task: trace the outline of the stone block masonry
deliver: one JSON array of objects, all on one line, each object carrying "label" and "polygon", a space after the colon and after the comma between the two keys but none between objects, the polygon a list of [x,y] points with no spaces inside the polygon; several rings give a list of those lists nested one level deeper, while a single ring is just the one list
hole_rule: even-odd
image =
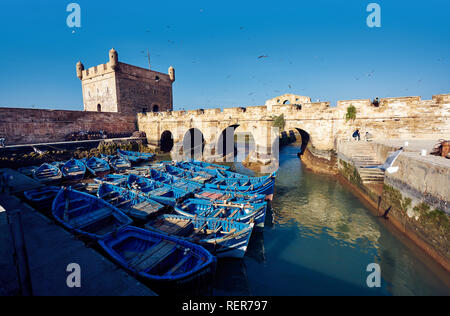
[{"label": "stone block masonry", "polygon": [[[210,109],[202,111],[178,111],[157,113],[138,114],[138,122],[140,130],[146,132],[149,142],[157,144],[161,139],[161,134],[168,130],[172,133],[175,142],[182,141],[184,136],[189,129],[196,128],[203,133],[206,143],[216,143],[224,129],[230,126],[239,126],[239,132],[247,132],[252,134],[258,147],[271,147],[274,138],[267,137],[267,128],[271,127],[275,116],[283,115],[285,122],[285,131],[297,130],[304,135],[308,135],[311,146],[321,151],[335,150],[336,140],[350,138],[355,129],[359,129],[363,137],[367,131],[376,138],[383,139],[402,138],[431,139],[448,138],[450,134],[450,94],[434,95],[431,100],[423,100],[419,97],[381,98],[378,106],[373,105],[369,99],[363,100],[355,100],[339,101],[335,107],[330,107],[329,102],[310,103],[307,97],[295,96],[288,98],[284,95],[269,101],[267,106],[242,107],[219,109]],[[346,120],[347,109],[351,106],[355,107],[357,116],[353,119]],[[290,99],[304,101],[300,104],[281,104]]]},{"label": "stone block masonry", "polygon": [[128,133],[136,130],[136,115],[132,114],[97,112],[69,111],[13,108],[0,108],[0,137],[6,137],[7,145],[30,144],[44,142],[53,142],[64,141],[65,136],[71,132],[84,131],[94,131],[103,130],[112,133]]},{"label": "stone block masonry", "polygon": [[88,69],[84,69],[84,65],[80,62],[77,63],[76,68],[77,76],[82,82],[83,97],[84,107],[85,111],[112,112],[130,113],[151,112],[156,112],[172,110],[173,106],[172,84],[175,80],[175,71],[173,67],[170,67],[167,74],[119,62],[118,53],[112,48],[109,53],[109,62]]}]

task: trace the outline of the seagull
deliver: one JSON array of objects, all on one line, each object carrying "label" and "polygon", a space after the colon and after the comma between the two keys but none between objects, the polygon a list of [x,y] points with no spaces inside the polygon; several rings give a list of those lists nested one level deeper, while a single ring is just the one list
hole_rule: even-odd
[{"label": "seagull", "polygon": [[265,58],[269,57],[266,55],[262,55],[257,57],[259,58],[257,59]]},{"label": "seagull", "polygon": [[34,151],[35,152],[41,155],[45,153],[44,152],[40,150],[33,146],[32,147]]},{"label": "seagull", "polygon": [[385,163],[381,165],[367,166],[360,166],[360,168],[373,169],[379,169],[385,172],[387,171],[387,172],[391,174],[396,173],[399,169],[398,165],[394,167],[392,166],[396,160],[403,150],[403,146],[401,148],[393,153],[386,159]]}]

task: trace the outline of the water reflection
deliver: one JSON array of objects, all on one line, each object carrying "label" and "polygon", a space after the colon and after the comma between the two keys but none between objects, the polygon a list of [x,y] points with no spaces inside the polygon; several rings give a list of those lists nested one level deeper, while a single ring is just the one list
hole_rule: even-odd
[{"label": "water reflection", "polygon": [[[280,168],[277,176],[274,200],[266,218],[266,226],[263,231],[255,231],[252,235],[247,253],[241,265],[233,261],[219,264],[218,277],[215,292],[228,295],[305,295],[389,295],[450,294],[449,288],[418,259],[418,254],[412,252],[375,217],[366,208],[350,191],[334,180],[328,177],[305,172],[300,161],[297,157],[298,147],[288,146],[280,151]],[[366,266],[374,261],[381,265],[383,282],[381,289],[369,289],[366,284],[367,273]],[[254,174],[237,162],[235,166],[237,171]]]}]

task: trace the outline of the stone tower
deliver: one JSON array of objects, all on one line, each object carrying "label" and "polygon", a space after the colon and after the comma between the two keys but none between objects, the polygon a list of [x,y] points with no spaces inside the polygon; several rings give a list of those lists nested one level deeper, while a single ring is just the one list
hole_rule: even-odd
[{"label": "stone tower", "polygon": [[109,52],[109,62],[85,70],[83,65],[80,61],[76,65],[77,77],[81,80],[82,86],[84,109],[86,111],[116,112],[129,113],[156,112],[173,110],[173,103],[172,84],[175,80],[175,71],[173,67],[169,68],[168,74],[162,73],[147,69],[142,68],[119,62],[118,54],[116,50],[112,49]]}]

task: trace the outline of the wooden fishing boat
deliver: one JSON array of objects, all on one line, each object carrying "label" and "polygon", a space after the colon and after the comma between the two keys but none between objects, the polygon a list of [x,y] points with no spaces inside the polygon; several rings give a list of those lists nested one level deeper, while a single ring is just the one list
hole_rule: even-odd
[{"label": "wooden fishing boat", "polygon": [[190,163],[190,164],[205,168],[215,170],[217,169],[222,170],[228,170],[231,168],[228,166],[222,165],[210,163],[202,161],[196,160],[192,160],[187,162]]},{"label": "wooden fishing boat", "polygon": [[97,195],[98,190],[99,186],[99,183],[92,183],[80,182],[82,183],[77,183],[72,186],[72,189],[77,191],[87,193],[91,195]]},{"label": "wooden fishing boat", "polygon": [[97,195],[104,200],[118,208],[127,215],[140,220],[145,220],[152,216],[154,216],[164,208],[165,206],[149,198],[126,189],[107,183],[102,183],[99,187]]},{"label": "wooden fishing boat", "polygon": [[34,171],[33,177],[37,180],[43,183],[55,182],[62,179],[62,173],[60,169],[50,164],[46,163],[44,163],[38,168]]},{"label": "wooden fishing boat", "polygon": [[142,176],[147,176],[150,172],[150,167],[146,166],[142,167],[136,167],[128,168],[123,172],[127,174],[132,174]]},{"label": "wooden fishing boat", "polygon": [[118,186],[125,187],[127,182],[128,176],[129,175],[123,174],[109,174],[102,177],[98,177],[94,179],[95,182],[99,184],[104,183],[109,183]]},{"label": "wooden fishing boat", "polygon": [[51,209],[52,204],[56,196],[60,190],[60,187],[54,186],[44,186],[39,188],[23,192],[25,197],[25,198],[41,209]]},{"label": "wooden fishing boat", "polygon": [[254,225],[253,223],[248,224],[224,219],[196,217],[195,218],[178,215],[162,215],[155,220],[150,222],[145,225],[146,229],[160,232],[165,234],[178,236],[202,246],[210,252],[218,257],[228,257],[241,258],[245,255]]},{"label": "wooden fishing boat", "polygon": [[168,185],[150,179],[135,175],[131,174],[128,178],[127,183],[127,187],[132,190],[138,192],[147,196],[156,201],[161,203],[165,205],[174,206],[178,202],[184,199],[189,193],[172,187]]},{"label": "wooden fishing boat", "polygon": [[233,220],[245,223],[253,223],[259,227],[264,227],[264,224],[267,206],[267,202],[251,204],[225,203],[217,203],[203,199],[189,199],[184,201],[182,205],[175,206],[174,209],[178,214],[189,217],[193,217],[197,216],[204,217],[209,217]]},{"label": "wooden fishing boat", "polygon": [[61,168],[62,173],[64,177],[65,178],[69,180],[79,180],[83,178],[85,174],[86,170],[86,166],[85,165],[82,161],[75,159],[71,159],[65,163]]},{"label": "wooden fishing boat", "polygon": [[240,203],[263,203],[265,200],[265,195],[257,194],[249,194],[230,191],[226,191],[208,188],[206,188],[195,194],[195,197],[223,203],[225,202]]},{"label": "wooden fishing boat", "polygon": [[105,237],[132,223],[132,220],[117,208],[97,197],[82,192],[76,191],[70,188],[62,188],[58,193],[52,205],[52,213],[55,219],[65,227],[75,233],[97,240]]},{"label": "wooden fishing boat", "polygon": [[243,179],[229,178],[217,179],[209,183],[205,183],[205,188],[211,189],[215,189],[232,192],[250,194],[262,194],[266,196],[266,200],[272,200],[273,196],[276,176],[276,171],[272,174],[264,177],[260,180],[248,179]]},{"label": "wooden fishing boat", "polygon": [[117,172],[124,170],[131,167],[131,164],[129,160],[120,155],[115,155],[117,156],[110,157],[108,161],[112,168]]},{"label": "wooden fishing boat", "polygon": [[95,176],[99,176],[107,174],[110,170],[110,167],[107,161],[104,160],[96,157],[92,157],[84,162],[88,171],[93,175]]},{"label": "wooden fishing boat", "polygon": [[131,162],[148,161],[154,158],[156,155],[152,153],[145,153],[141,152],[127,151],[118,149],[117,151],[120,156],[124,157]]},{"label": "wooden fishing boat", "polygon": [[185,240],[155,232],[130,226],[123,229],[113,236],[110,236],[98,242],[100,245],[111,258],[129,272],[149,282],[158,289],[173,290],[181,287],[185,288],[188,286],[194,288],[201,284],[212,281],[212,277],[215,272],[217,259],[202,247]]},{"label": "wooden fishing boat", "polygon": [[66,163],[63,161],[55,161],[57,162],[53,162],[50,164],[58,168],[59,169]]},{"label": "wooden fishing boat", "polygon": [[201,189],[203,185],[199,183],[190,181],[170,174],[165,173],[161,171],[153,169],[150,169],[150,173],[147,176],[148,178],[162,183],[167,184],[175,188],[191,193],[195,192]]},{"label": "wooden fishing boat", "polygon": [[165,172],[166,172],[172,175],[174,175],[187,180],[203,184],[209,181],[214,178],[214,176],[206,172],[198,172],[187,170],[173,166],[174,165],[165,165],[164,173]]},{"label": "wooden fishing boat", "polygon": [[19,172],[29,177],[33,177],[33,175],[34,171],[39,167],[37,166],[29,166],[27,167],[22,167],[18,169],[18,173]]}]

